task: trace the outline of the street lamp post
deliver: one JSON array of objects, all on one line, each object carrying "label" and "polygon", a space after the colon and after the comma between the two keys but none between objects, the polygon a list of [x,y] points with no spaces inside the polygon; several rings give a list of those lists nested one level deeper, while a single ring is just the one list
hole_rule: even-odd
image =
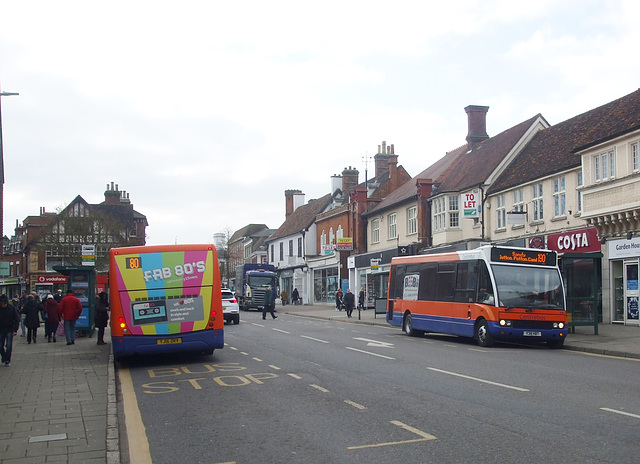
[{"label": "street lamp post", "polygon": [[[3,140],[2,135],[2,117],[1,102],[0,105],[0,241],[4,236],[3,222],[4,210],[4,191],[3,193],[5,179],[4,170]],[[16,96],[20,93],[10,92],[6,92],[2,91],[0,94],[0,103],[1,101],[1,97],[8,96]],[[3,252],[0,250],[0,254]]]}]

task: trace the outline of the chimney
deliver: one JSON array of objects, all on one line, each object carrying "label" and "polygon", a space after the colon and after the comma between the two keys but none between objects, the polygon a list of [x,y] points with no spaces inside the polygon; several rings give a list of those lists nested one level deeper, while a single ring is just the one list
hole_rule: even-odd
[{"label": "chimney", "polygon": [[331,176],[331,194],[335,194],[336,190],[341,189],[343,184],[341,183],[343,182],[342,177],[336,174],[335,174]]},{"label": "chimney", "polygon": [[388,158],[388,150],[386,145],[386,141],[382,141],[382,145],[378,145],[378,153],[374,156],[375,170],[375,177],[377,178],[385,173],[389,171]]},{"label": "chimney", "polygon": [[[389,191],[390,193],[394,191],[398,188],[398,171],[397,173],[398,156],[394,154],[390,154],[388,159],[389,175],[390,187]],[[391,149],[393,146],[391,144]]]},{"label": "chimney", "polygon": [[106,191],[104,192],[105,200],[105,204],[110,205],[118,205],[120,202],[120,194],[116,184],[114,188],[114,182],[111,182],[111,185],[107,184]]},{"label": "chimney", "polygon": [[431,204],[429,200],[433,191],[434,183],[432,179],[417,179],[416,183],[417,191],[417,214],[418,236],[418,242],[423,246],[431,246]]},{"label": "chimney", "polygon": [[347,168],[345,167],[342,173],[342,191],[343,193],[354,187],[358,184],[359,171],[356,169],[350,166]]},{"label": "chimney", "polygon": [[490,108],[487,106],[470,105],[464,108],[468,116],[468,134],[466,138],[468,145],[468,150],[470,151],[478,144],[489,137],[486,132],[486,114]]},{"label": "chimney", "polygon": [[289,189],[285,191],[285,218],[294,212],[297,206],[294,205],[294,195],[301,194],[303,193],[297,189]]}]

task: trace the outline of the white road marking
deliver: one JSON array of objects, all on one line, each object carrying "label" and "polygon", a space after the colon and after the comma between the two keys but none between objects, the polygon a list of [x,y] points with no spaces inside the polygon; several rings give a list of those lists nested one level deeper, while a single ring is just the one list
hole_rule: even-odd
[{"label": "white road marking", "polygon": [[262,362],[262,359],[256,357],[253,358],[255,361]]},{"label": "white road marking", "polygon": [[280,368],[274,365],[269,365],[269,367],[275,370],[281,370]]},{"label": "white road marking", "polygon": [[385,342],[358,337],[355,337],[354,340],[356,340],[368,342],[367,346],[381,347],[390,348],[394,348],[394,344],[392,343]]},{"label": "white road marking", "polygon": [[362,353],[387,359],[391,360],[395,360],[395,358],[379,354],[366,351],[350,347],[345,347],[346,349]]},{"label": "white road marking", "polygon": [[290,373],[288,374],[287,375],[295,379],[298,379],[299,380],[303,378],[295,374],[291,373]]},{"label": "white road marking", "polygon": [[280,329],[276,328],[272,328],[272,330],[287,334],[291,333],[290,332]]},{"label": "white road marking", "polygon": [[608,408],[600,408],[601,410],[613,413],[631,417],[635,418],[640,419],[640,415],[624,412],[625,411],[616,410]]},{"label": "white road marking", "polygon": [[325,393],[329,393],[330,392],[329,390],[322,387],[318,385],[314,384],[310,384],[310,386],[320,391]]},{"label": "white road marking", "polygon": [[357,408],[358,409],[362,410],[366,410],[367,408],[364,406],[350,400],[344,400],[345,403]]},{"label": "white road marking", "polygon": [[523,388],[499,383],[482,379],[461,374],[443,370],[435,368],[428,367],[427,369],[438,372],[450,375],[467,379],[479,382],[501,387],[523,392],[527,392],[530,390]]},{"label": "white road marking", "polygon": [[323,340],[318,339],[311,337],[303,335],[302,335],[299,337],[309,339],[315,341],[328,344],[330,342]]}]

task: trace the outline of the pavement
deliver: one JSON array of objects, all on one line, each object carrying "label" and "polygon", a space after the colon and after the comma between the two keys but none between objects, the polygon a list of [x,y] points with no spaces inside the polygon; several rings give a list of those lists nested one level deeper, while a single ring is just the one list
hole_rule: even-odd
[{"label": "pavement", "polygon": [[[15,336],[11,367],[0,366],[0,464],[38,464],[42,463],[117,464],[129,462],[125,452],[121,454],[119,424],[116,388],[116,378],[110,341],[105,346],[97,346],[95,337],[76,338],[75,345],[67,346],[63,337],[58,337],[58,343],[50,343],[40,334],[37,344],[27,344],[26,337]],[[618,357],[640,359],[640,327],[605,324],[599,324],[596,336],[593,327],[578,327],[567,338],[564,349]],[[352,318],[348,320],[344,311],[338,312],[331,306],[288,305],[277,307],[278,313],[357,324],[376,325],[388,327],[383,314],[375,314],[374,310],[354,311]],[[105,340],[110,340],[107,329]]]}]

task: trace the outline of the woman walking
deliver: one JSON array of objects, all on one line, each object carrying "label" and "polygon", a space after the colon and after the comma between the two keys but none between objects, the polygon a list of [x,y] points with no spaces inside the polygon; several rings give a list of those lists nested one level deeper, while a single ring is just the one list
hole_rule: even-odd
[{"label": "woman walking", "polygon": [[45,322],[45,334],[48,342],[56,342],[56,331],[58,327],[60,319],[58,313],[58,303],[53,296],[54,295],[49,294],[46,299],[44,306],[43,313],[47,315]]}]

